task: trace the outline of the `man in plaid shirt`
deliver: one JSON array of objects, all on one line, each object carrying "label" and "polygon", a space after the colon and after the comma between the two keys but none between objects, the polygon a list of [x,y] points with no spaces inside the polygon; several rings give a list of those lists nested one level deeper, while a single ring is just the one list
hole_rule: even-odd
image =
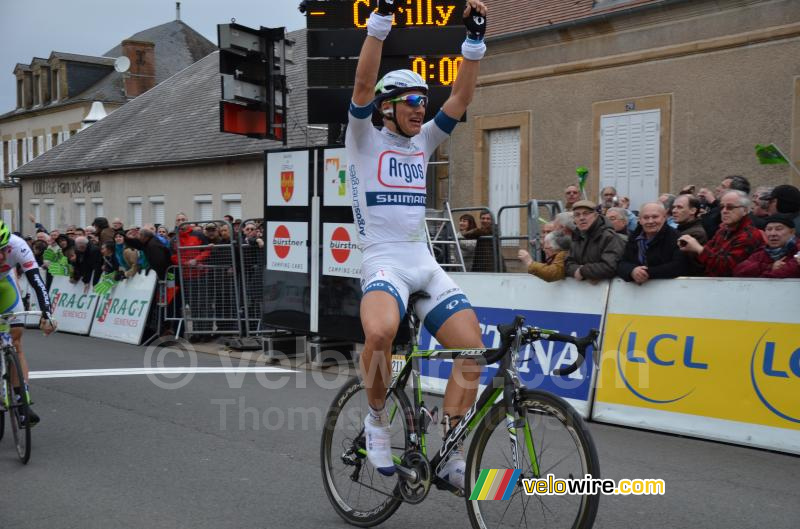
[{"label": "man in plaid shirt", "polygon": [[731,277],[737,264],[745,260],[753,253],[765,245],[763,233],[752,225],[752,221],[748,216],[750,201],[746,194],[740,191],[732,190],[723,194],[720,198],[720,206],[722,223],[714,236],[706,245],[701,245],[692,235],[684,235],[679,238],[678,243],[682,251],[695,255],[699,264],[703,266],[707,277]]}]

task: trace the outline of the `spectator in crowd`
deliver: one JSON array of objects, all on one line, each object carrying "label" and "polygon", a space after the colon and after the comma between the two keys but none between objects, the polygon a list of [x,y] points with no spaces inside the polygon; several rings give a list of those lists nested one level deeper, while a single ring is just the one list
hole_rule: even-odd
[{"label": "spectator in crowd", "polygon": [[619,198],[620,206],[626,210],[630,211],[630,198],[626,196],[623,196]]},{"label": "spectator in crowd", "polygon": [[101,245],[107,242],[113,242],[114,240],[115,230],[109,224],[107,218],[103,217],[96,217],[92,223],[96,231],[97,236]]},{"label": "spectator in crowd", "polygon": [[574,217],[572,212],[562,212],[557,214],[553,220],[555,231],[559,231],[565,234],[571,238],[576,229]]},{"label": "spectator in crowd", "polygon": [[627,211],[621,207],[612,207],[607,210],[605,217],[607,222],[622,239],[626,242],[628,241],[628,218]]},{"label": "spectator in crowd", "polygon": [[733,275],[737,277],[792,278],[800,278],[800,259],[794,257],[800,253],[800,244],[796,236],[796,231],[793,216],[786,214],[776,214],[766,218],[766,225],[765,229],[766,245],[748,257],[745,261],[741,262],[735,267]]},{"label": "spectator in crowd", "polygon": [[602,189],[600,194],[601,202],[601,209],[604,214],[609,208],[619,206],[619,202],[617,194],[617,190],[612,186],[607,186]]},{"label": "spectator in crowd", "polygon": [[220,239],[220,244],[231,244],[232,241],[230,225],[226,223],[221,223],[218,227],[218,231]]},{"label": "spectator in crowd", "polygon": [[111,223],[111,227],[115,232],[116,233],[124,233],[124,229],[122,220],[119,218],[114,218]]},{"label": "spectator in crowd", "polygon": [[573,206],[580,198],[580,191],[578,185],[570,185],[565,188],[564,194],[565,196],[565,211],[572,211]]},{"label": "spectator in crowd", "polygon": [[[459,232],[457,236],[465,268],[467,271],[471,270],[477,240],[464,238],[464,234],[477,228],[477,224],[474,218],[471,214],[465,213],[460,216],[458,227]],[[245,227],[245,233],[248,234],[248,229],[254,234],[256,230],[256,226],[249,222]]]},{"label": "spectator in crowd", "polygon": [[172,263],[181,267],[183,284],[185,289],[183,302],[190,312],[185,316],[192,319],[195,333],[190,337],[191,342],[209,341],[212,337],[209,332],[213,327],[210,319],[212,315],[210,306],[213,301],[213,297],[208,287],[208,269],[205,265],[210,255],[209,242],[202,230],[187,222],[186,216],[181,212],[176,217],[177,235],[175,244],[179,244],[181,251],[172,253]]},{"label": "spectator in crowd", "polygon": [[705,275],[711,277],[731,277],[735,266],[764,245],[764,240],[762,232],[754,227],[748,214],[750,207],[750,200],[745,192],[737,190],[729,190],[721,194],[719,207],[721,212],[722,224],[712,239],[705,245],[700,244],[693,236],[684,234],[679,239],[679,245],[682,251],[697,255],[697,260],[704,268]]},{"label": "spectator in crowd", "polygon": [[565,278],[565,262],[568,255],[571,244],[571,238],[562,232],[554,231],[547,234],[544,238],[543,247],[545,255],[545,262],[535,262],[526,250],[519,250],[518,257],[527,268],[527,272],[548,282],[552,282],[561,280]]},{"label": "spectator in crowd", "polygon": [[235,219],[234,218],[234,217],[228,214],[227,214],[223,216],[223,220],[227,223],[231,224],[232,225]]},{"label": "spectator in crowd", "polygon": [[100,280],[102,261],[99,249],[95,245],[90,243],[87,237],[78,235],[75,239],[75,254],[74,267],[71,281],[74,283],[79,280],[86,284],[94,285]]},{"label": "spectator in crowd", "polygon": [[162,242],[166,240],[166,245],[169,246],[169,232],[165,225],[160,225],[157,229],[157,235],[161,238]]},{"label": "spectator in crowd", "polygon": [[73,231],[74,238],[76,239],[79,237],[86,237],[86,232],[84,228],[79,227],[75,227]]},{"label": "spectator in crowd", "polygon": [[48,247],[48,243],[44,240],[38,239],[32,241],[30,246],[35,259],[39,268],[43,267],[44,261],[44,252]]},{"label": "spectator in crowd", "polygon": [[74,241],[75,235],[75,225],[71,225],[67,227],[65,231],[65,235],[70,239]]},{"label": "spectator in crowd", "polygon": [[101,258],[101,270],[102,274],[114,274],[114,279],[119,280],[124,276],[122,272],[119,268],[119,264],[116,257],[116,243],[113,241],[106,241],[100,246]]},{"label": "spectator in crowd", "polygon": [[494,246],[492,237],[493,233],[493,218],[491,214],[488,210],[483,210],[480,216],[480,227],[468,231],[463,234],[464,238],[469,239],[477,239],[476,244],[471,271],[476,272],[495,272]]},{"label": "spectator in crowd", "polygon": [[787,214],[793,216],[796,230],[800,230],[800,191],[797,187],[790,185],[778,185],[764,198],[768,203],[768,210],[770,215],[781,214]]},{"label": "spectator in crowd", "polygon": [[[699,199],[693,195],[689,194],[682,194],[677,196],[673,203],[672,212],[672,217],[677,225],[677,229],[679,237],[685,234],[689,235],[696,239],[700,245],[704,245],[708,240],[702,221],[699,216],[701,203]],[[702,276],[704,270],[702,265],[698,262],[696,254],[687,254],[687,269],[686,274],[692,276]]]},{"label": "spectator in crowd", "polygon": [[[257,225],[253,222],[247,222],[243,228],[244,234],[244,239],[246,244],[256,247],[260,249],[263,249],[265,243],[259,232]],[[473,226],[475,223],[474,218],[472,220]]]},{"label": "spectator in crowd", "polygon": [[652,279],[668,279],[677,277],[686,273],[687,267],[687,259],[685,254],[681,252],[677,243],[679,236],[678,232],[666,224],[667,214],[665,207],[660,203],[646,203],[641,208],[639,218],[640,228],[631,236],[626,245],[623,256],[617,267],[617,275],[626,281],[633,281],[640,285]]},{"label": "spectator in crowd", "polygon": [[143,228],[139,230],[136,238],[127,238],[125,242],[131,248],[137,250],[143,254],[148,267],[156,272],[158,279],[163,280],[166,276],[166,270],[171,264],[169,249],[157,238],[153,230],[147,228]]},{"label": "spectator in crowd", "polygon": [[235,235],[238,236],[241,229],[242,221],[241,219],[235,219],[232,224],[234,232]]},{"label": "spectator in crowd", "polygon": [[751,196],[752,203],[751,210],[751,219],[756,227],[763,230],[766,225],[764,221],[769,215],[769,200],[765,199],[772,193],[773,188],[769,186],[758,186]]},{"label": "spectator in crowd", "polygon": [[90,225],[85,228],[86,236],[91,243],[100,248],[99,239],[97,235],[94,227]]},{"label": "spectator in crowd", "polygon": [[603,279],[609,279],[615,276],[618,262],[622,255],[625,246],[624,242],[597,212],[597,206],[593,201],[583,200],[576,203],[573,207],[573,213],[577,230],[572,236],[572,243],[569,255],[566,260],[566,275],[577,280],[586,280],[595,281]]},{"label": "spectator in crowd", "polygon": [[[676,197],[677,196],[669,193],[665,193],[659,196],[658,202],[662,204],[665,209],[667,215],[666,222],[671,228],[677,229],[677,225],[673,219],[672,220],[671,211]],[[638,223],[637,222],[637,228],[634,228],[634,232],[638,227]]]},{"label": "spectator in crowd", "polygon": [[700,200],[691,194],[683,194],[676,197],[672,206],[672,217],[677,225],[677,230],[680,235],[687,234],[692,236],[701,244],[705,244],[708,239],[699,216],[700,210]]},{"label": "spectator in crowd", "polygon": [[708,239],[713,238],[722,223],[721,218],[721,213],[720,202],[722,195],[729,190],[737,190],[749,195],[751,187],[748,179],[743,176],[737,175],[733,175],[724,178],[716,189],[716,194],[712,194],[710,190],[702,187],[698,195],[702,202],[705,201],[709,211],[702,217],[704,226]]}]

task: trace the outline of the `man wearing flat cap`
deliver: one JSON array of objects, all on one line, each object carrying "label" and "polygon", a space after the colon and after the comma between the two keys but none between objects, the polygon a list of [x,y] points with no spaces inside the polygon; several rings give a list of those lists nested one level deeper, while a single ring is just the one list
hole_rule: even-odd
[{"label": "man wearing flat cap", "polygon": [[747,259],[736,266],[733,275],[737,277],[792,278],[800,278],[800,264],[795,257],[800,251],[800,244],[797,239],[794,224],[794,220],[791,215],[783,214],[776,214],[766,218],[766,226],[764,231],[766,239],[766,245],[754,253]]},{"label": "man wearing flat cap", "polygon": [[769,215],[782,214],[788,215],[793,219],[796,230],[800,230],[800,191],[796,186],[785,184],[777,186],[769,193],[763,196],[761,199],[767,201]]},{"label": "man wearing flat cap", "polygon": [[585,280],[595,281],[613,278],[616,274],[617,265],[623,254],[625,247],[625,243],[622,239],[597,211],[597,206],[594,202],[587,200],[580,200],[573,205],[573,214],[576,227],[570,252],[566,260],[566,276],[580,281]]}]

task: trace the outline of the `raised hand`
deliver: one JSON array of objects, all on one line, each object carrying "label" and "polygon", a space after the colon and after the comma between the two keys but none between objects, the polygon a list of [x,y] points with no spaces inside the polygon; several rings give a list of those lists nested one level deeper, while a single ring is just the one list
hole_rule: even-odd
[{"label": "raised hand", "polygon": [[467,30],[467,34],[469,39],[478,41],[483,40],[486,32],[486,20],[487,10],[485,4],[479,0],[469,0],[466,6],[463,16],[463,21]]}]

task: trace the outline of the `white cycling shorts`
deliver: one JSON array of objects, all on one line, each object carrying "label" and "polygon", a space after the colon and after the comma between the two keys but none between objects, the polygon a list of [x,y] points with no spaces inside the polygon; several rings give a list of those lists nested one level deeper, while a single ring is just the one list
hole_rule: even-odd
[{"label": "white cycling shorts", "polygon": [[430,253],[426,243],[414,242],[397,242],[371,245],[363,251],[361,270],[361,286],[363,294],[376,290],[384,291],[392,295],[397,301],[401,320],[405,315],[408,300],[411,293],[425,291],[430,297],[417,302],[414,310],[428,331],[434,336],[449,317],[461,310],[471,309],[471,305],[463,292],[438,264]]}]

